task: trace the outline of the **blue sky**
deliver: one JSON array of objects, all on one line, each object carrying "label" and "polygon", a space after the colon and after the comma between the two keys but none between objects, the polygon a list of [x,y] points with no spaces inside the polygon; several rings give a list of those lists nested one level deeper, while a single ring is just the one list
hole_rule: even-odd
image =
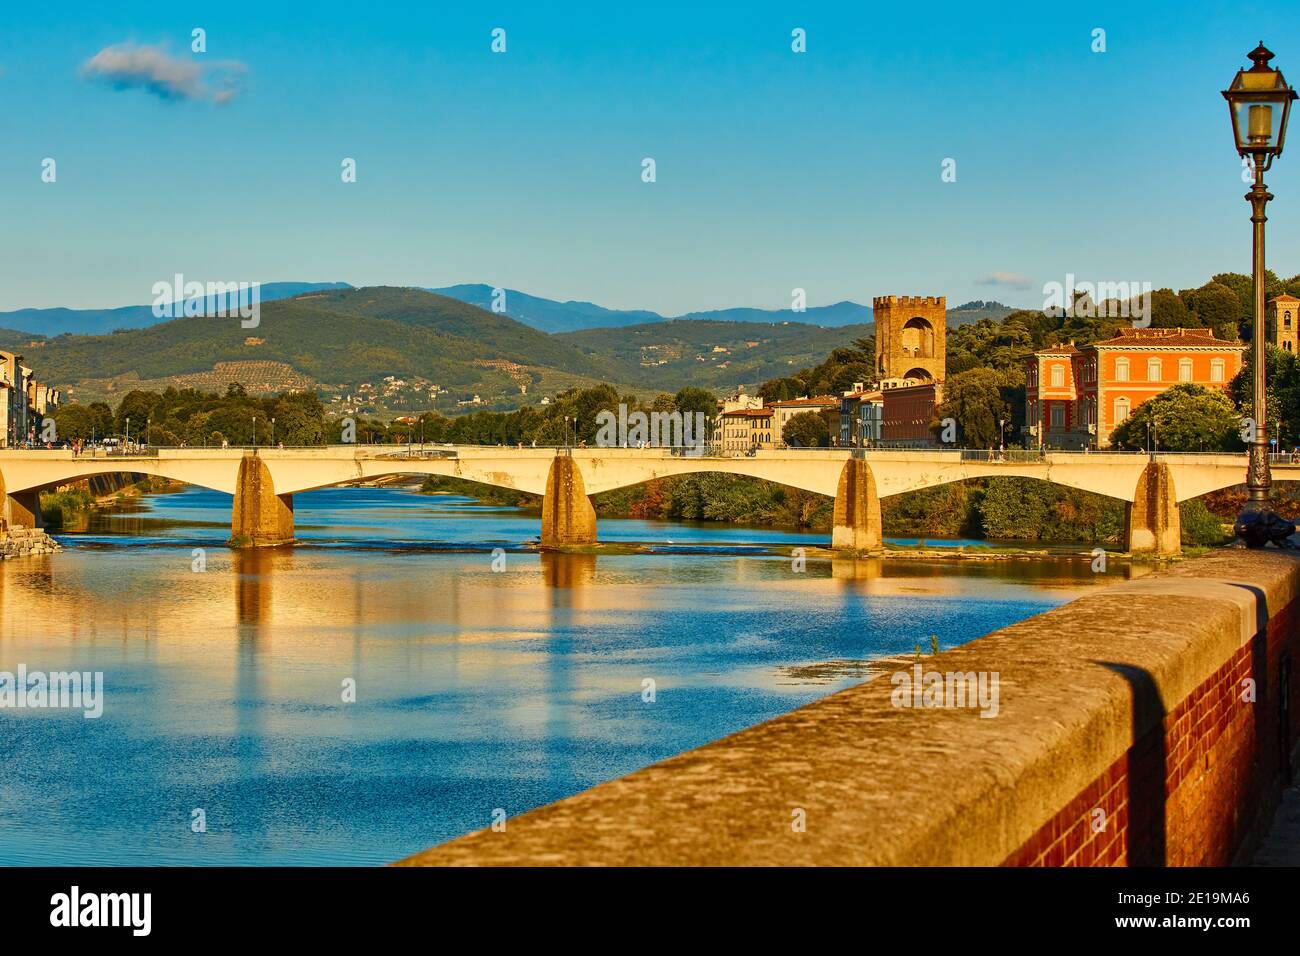
[{"label": "blue sky", "polygon": [[[1179,289],[1249,265],[1249,214],[1221,91],[1261,36],[1293,83],[1300,83],[1300,5],[1292,3],[837,4],[799,3],[602,5],[319,2],[278,13],[270,3],[122,3],[4,4],[0,9],[0,308],[148,303],[153,284],[178,272],[198,281],[294,280],[430,286],[483,281],[549,297],[671,313],[732,306],[788,307],[792,288],[804,288],[811,306],[884,294],[932,294],[1041,306],[1043,283],[1066,280],[1146,281]],[[1300,129],[1270,174],[1269,266],[1287,276],[1300,272]],[[92,57],[130,44],[200,74],[169,97],[85,73]],[[207,30],[207,53],[190,53],[192,28]],[[357,159],[357,183],[340,182],[342,158]],[[791,29],[807,30],[807,53],[791,52]],[[490,52],[494,27],[506,29],[507,53]],[[57,160],[57,183],[41,182],[43,158]],[[656,159],[657,182],[641,182],[642,158]],[[231,75],[240,81],[228,103],[213,103]],[[956,159],[957,182],[941,182],[943,159]],[[1096,27],[1106,30],[1106,53],[1091,52]]]}]

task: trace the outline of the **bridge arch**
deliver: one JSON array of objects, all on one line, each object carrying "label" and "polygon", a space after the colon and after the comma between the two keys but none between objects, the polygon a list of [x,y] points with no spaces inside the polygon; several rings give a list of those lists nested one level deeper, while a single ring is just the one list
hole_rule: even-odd
[{"label": "bridge arch", "polygon": [[45,452],[21,459],[0,455],[0,488],[11,494],[23,492],[36,492],[96,476],[112,474],[138,474],[163,478],[231,494],[235,492],[240,455],[217,460],[140,457],[74,457],[53,452]]}]

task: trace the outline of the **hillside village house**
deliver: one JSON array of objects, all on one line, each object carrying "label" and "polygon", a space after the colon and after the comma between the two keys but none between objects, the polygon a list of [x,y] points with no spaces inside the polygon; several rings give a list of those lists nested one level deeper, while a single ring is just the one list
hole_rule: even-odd
[{"label": "hillside village house", "polygon": [[1026,440],[1030,445],[1070,449],[1109,448],[1112,432],[1142,403],[1176,384],[1189,383],[1224,390],[1242,365],[1246,345],[1217,338],[1209,329],[1178,329],[1124,328],[1113,338],[1079,348],[1072,343],[1042,349],[1029,358],[1026,379]]}]

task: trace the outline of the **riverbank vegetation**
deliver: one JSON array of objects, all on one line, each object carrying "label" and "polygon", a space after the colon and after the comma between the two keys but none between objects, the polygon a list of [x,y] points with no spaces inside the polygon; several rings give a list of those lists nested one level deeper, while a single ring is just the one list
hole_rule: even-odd
[{"label": "riverbank vegetation", "polygon": [[95,505],[96,497],[90,491],[74,487],[56,491],[45,492],[40,495],[40,504],[43,521],[47,530],[59,530],[74,524],[76,520]]},{"label": "riverbank vegetation", "polygon": [[167,492],[183,487],[180,483],[156,476],[120,475],[99,475],[67,487],[41,492],[40,503],[44,524],[48,530],[64,529],[78,524],[92,511],[108,502],[119,501],[142,494]]}]

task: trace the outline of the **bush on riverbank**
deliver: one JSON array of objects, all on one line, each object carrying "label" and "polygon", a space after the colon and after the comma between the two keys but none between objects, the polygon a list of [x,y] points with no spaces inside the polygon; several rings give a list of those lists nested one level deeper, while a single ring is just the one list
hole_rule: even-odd
[{"label": "bush on riverbank", "polygon": [[424,480],[419,489],[422,494],[448,494],[474,498],[487,504],[540,509],[542,500],[540,496],[452,477],[431,475]]},{"label": "bush on riverbank", "polygon": [[1185,545],[1217,546],[1222,544],[1229,539],[1223,519],[1211,511],[1203,501],[1195,499],[1180,504],[1181,541]]},{"label": "bush on riverbank", "polygon": [[988,478],[984,494],[978,502],[979,522],[985,536],[989,538],[1051,542],[1079,541],[1100,544],[1116,544],[1122,540],[1125,514],[1123,502],[1095,494],[1024,478]]},{"label": "bush on riverbank", "polygon": [[62,528],[72,523],[79,515],[93,507],[96,501],[95,496],[88,491],[78,488],[73,488],[61,491],[45,492],[40,495],[40,502],[43,520],[46,527],[52,529]]}]

